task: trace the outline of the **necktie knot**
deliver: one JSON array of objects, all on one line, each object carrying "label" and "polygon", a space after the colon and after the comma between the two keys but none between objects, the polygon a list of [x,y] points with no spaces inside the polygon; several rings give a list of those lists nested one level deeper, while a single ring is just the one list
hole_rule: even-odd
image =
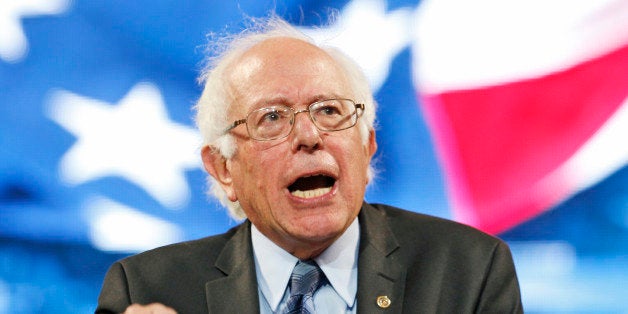
[{"label": "necktie knot", "polygon": [[290,297],[287,304],[288,313],[314,313],[314,308],[312,298],[317,289],[321,287],[326,281],[326,277],[322,271],[314,261],[310,260],[306,261],[299,261],[293,271],[290,280]]}]

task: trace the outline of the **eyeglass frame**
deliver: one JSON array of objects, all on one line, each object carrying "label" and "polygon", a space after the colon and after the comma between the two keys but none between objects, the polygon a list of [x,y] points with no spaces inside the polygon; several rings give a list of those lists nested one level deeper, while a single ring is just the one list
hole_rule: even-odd
[{"label": "eyeglass frame", "polygon": [[[292,116],[291,120],[296,120],[297,114],[307,112],[310,119],[317,129],[324,132],[333,132],[345,130],[354,127],[364,112],[366,106],[362,103],[356,103],[354,100],[346,98],[332,98],[330,99],[318,100],[308,105],[306,109],[296,110],[289,106],[285,106],[292,112]],[[354,104],[355,111],[351,114],[356,116],[355,122],[351,125],[340,129],[330,130],[321,129],[312,115],[310,108],[317,104],[334,100],[349,101]],[[263,108],[256,109],[248,113],[246,117],[242,119],[236,120],[229,126],[225,129],[224,134],[226,134],[241,124],[247,124],[247,121],[250,115],[257,111],[265,109],[268,107],[261,107]],[[250,138],[257,141],[269,141],[281,139],[288,137],[293,131],[295,123],[292,123],[289,132],[282,136],[266,139],[261,139],[253,137],[248,127],[246,129]],[[358,109],[362,110],[358,113]]]}]

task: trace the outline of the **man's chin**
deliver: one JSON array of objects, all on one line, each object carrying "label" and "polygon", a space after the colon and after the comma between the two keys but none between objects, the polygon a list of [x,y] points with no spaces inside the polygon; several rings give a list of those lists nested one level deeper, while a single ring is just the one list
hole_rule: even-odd
[{"label": "man's chin", "polygon": [[345,228],[344,224],[339,223],[331,224],[329,222],[323,223],[312,219],[303,223],[295,223],[290,226],[289,231],[290,236],[302,242],[311,244],[324,243],[335,240],[337,238],[344,232]]}]

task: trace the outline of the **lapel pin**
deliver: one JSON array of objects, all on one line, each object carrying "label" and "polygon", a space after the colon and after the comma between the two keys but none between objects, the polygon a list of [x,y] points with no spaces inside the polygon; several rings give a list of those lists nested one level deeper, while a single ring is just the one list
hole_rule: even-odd
[{"label": "lapel pin", "polygon": [[389,296],[378,296],[376,302],[379,307],[384,309],[389,307],[391,303],[391,300],[387,297]]}]

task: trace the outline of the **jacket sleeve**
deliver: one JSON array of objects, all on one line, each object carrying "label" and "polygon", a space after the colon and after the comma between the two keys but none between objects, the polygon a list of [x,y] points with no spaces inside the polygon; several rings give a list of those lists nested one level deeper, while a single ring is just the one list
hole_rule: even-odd
[{"label": "jacket sleeve", "polygon": [[127,278],[123,267],[120,262],[116,262],[111,266],[106,275],[104,281],[98,300],[98,305],[95,313],[98,314],[123,313],[130,304],[129,292]]},{"label": "jacket sleeve", "polygon": [[483,288],[477,308],[476,313],[523,313],[520,290],[514,264],[511,253],[508,247],[505,243],[500,241],[494,250],[491,262],[488,267]]}]

